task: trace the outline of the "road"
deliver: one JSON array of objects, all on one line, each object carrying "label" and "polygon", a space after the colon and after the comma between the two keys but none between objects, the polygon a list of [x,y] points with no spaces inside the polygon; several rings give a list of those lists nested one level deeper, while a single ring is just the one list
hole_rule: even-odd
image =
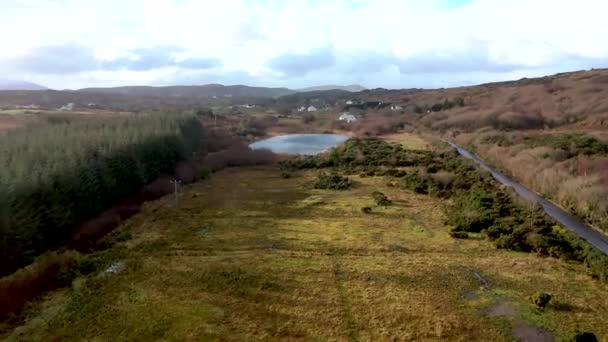
[{"label": "road", "polygon": [[608,236],[605,235],[586,224],[574,216],[568,213],[525,187],[517,182],[497,171],[474,154],[454,143],[446,140],[442,140],[454,148],[464,157],[472,160],[482,168],[488,171],[501,183],[512,188],[522,197],[540,205],[544,209],[546,213],[566,228],[570,230],[608,256]]}]

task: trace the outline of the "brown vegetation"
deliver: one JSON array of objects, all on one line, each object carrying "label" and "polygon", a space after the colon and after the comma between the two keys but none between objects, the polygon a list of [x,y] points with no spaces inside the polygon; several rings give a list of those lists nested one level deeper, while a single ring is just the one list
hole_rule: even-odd
[{"label": "brown vegetation", "polygon": [[572,141],[572,145],[576,136],[569,137],[562,133],[518,132],[508,133],[492,131],[487,131],[482,133],[470,134],[461,134],[455,139],[462,144],[473,147],[478,154],[492,164],[505,171],[528,187],[548,198],[553,200],[566,209],[592,224],[608,232],[608,173],[608,154],[603,153],[591,154],[585,150],[578,150],[571,145],[567,150],[556,146],[536,145],[529,143],[534,141],[556,139],[560,137],[566,141]]},{"label": "brown vegetation", "polygon": [[540,78],[456,88],[418,91],[409,90],[368,93],[375,100],[405,104],[403,99],[408,98],[408,106],[404,107],[408,113],[414,114],[413,104],[419,107],[428,108],[449,99],[464,98],[465,107],[457,106],[447,110],[420,114],[420,122],[432,129],[457,129],[472,130],[484,127],[491,127],[499,129],[532,129],[548,127],[565,126],[604,128],[608,127],[608,101],[606,95],[608,91],[608,69],[594,69],[596,70],[566,73]]},{"label": "brown vegetation", "polygon": [[4,319],[9,314],[19,310],[22,306],[33,298],[46,291],[54,289],[58,286],[65,285],[63,281],[71,281],[71,279],[62,279],[59,275],[63,272],[68,272],[78,264],[78,253],[71,251],[60,253],[49,253],[39,257],[35,263],[20,270],[9,276],[0,279],[0,313],[0,319]]}]

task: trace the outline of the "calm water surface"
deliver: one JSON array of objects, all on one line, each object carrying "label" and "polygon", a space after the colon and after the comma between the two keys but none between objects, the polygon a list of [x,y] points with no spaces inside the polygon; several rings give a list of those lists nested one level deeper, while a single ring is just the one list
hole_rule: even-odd
[{"label": "calm water surface", "polygon": [[321,153],[346,141],[350,138],[347,136],[331,134],[289,134],[265,139],[254,143],[249,146],[253,149],[268,149],[275,153],[288,154],[292,154],[313,155]]}]

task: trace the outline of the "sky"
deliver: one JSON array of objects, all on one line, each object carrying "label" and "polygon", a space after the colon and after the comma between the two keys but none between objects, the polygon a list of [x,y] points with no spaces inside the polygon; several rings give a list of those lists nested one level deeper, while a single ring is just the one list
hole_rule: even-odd
[{"label": "sky", "polygon": [[131,85],[186,85],[214,83],[297,88],[328,84],[358,84],[370,88],[440,88],[547,75],[567,71],[608,67],[608,21],[604,19],[608,9],[607,0],[220,0],[0,0],[0,79],[13,79],[33,82],[57,89],[69,89]]}]

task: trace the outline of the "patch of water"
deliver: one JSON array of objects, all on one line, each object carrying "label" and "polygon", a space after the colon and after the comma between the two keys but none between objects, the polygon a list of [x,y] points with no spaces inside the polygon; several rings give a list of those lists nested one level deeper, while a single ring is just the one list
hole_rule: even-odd
[{"label": "patch of water", "polygon": [[313,155],[321,153],[342,143],[349,139],[349,136],[330,134],[289,134],[265,139],[248,145],[254,150],[261,149],[267,149],[275,153],[286,154],[290,154]]},{"label": "patch of water", "polygon": [[525,323],[520,322],[513,331],[513,336],[523,342],[550,342],[554,341],[553,335],[549,332],[541,328],[531,326]]},{"label": "patch of water", "polygon": [[487,309],[486,314],[489,317],[498,317],[502,316],[511,317],[515,316],[516,312],[515,310],[510,304],[501,302],[494,305]]}]

